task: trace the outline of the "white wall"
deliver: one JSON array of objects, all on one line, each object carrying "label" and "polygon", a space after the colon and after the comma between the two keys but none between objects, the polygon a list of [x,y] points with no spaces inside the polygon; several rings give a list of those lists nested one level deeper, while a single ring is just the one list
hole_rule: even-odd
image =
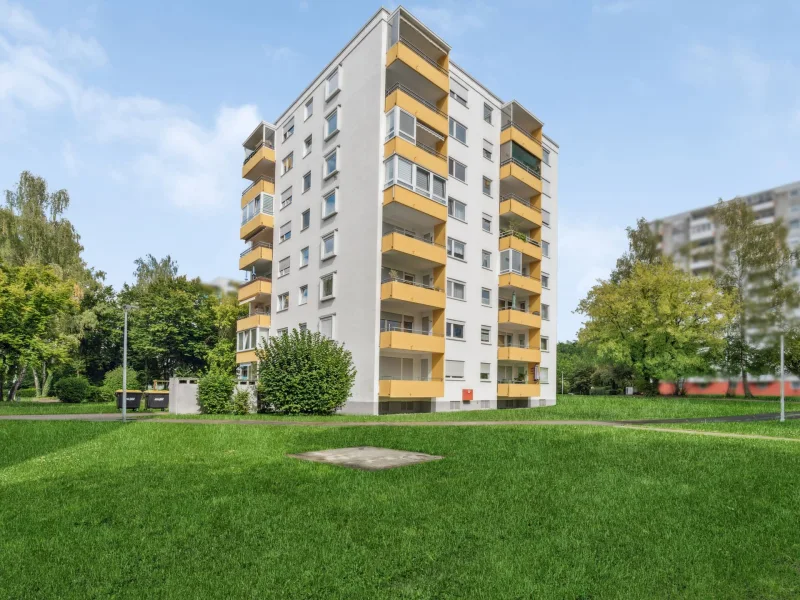
[{"label": "white wall", "polygon": [[550,165],[542,163],[542,177],[550,182],[550,195],[542,194],[542,208],[550,212],[550,226],[542,226],[542,241],[549,241],[550,249],[549,257],[542,257],[542,273],[549,274],[549,289],[542,288],[541,304],[549,305],[549,320],[542,319],[541,336],[549,338],[549,352],[542,352],[540,368],[548,368],[549,383],[541,383],[541,398],[548,404],[555,403],[556,395],[560,389],[556,380],[561,377],[556,368],[557,354],[557,329],[558,307],[557,303],[558,273],[558,173],[559,150],[558,146],[545,137],[543,141],[543,147],[550,150]]}]

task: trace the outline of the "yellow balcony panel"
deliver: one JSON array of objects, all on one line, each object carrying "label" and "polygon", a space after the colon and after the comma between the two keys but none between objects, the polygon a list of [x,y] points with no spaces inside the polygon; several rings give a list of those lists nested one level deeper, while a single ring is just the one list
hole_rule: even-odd
[{"label": "yellow balcony panel", "polygon": [[400,380],[385,380],[383,379],[379,381],[379,396],[386,398],[434,398],[444,396],[444,382],[432,380],[428,381]]},{"label": "yellow balcony panel", "polygon": [[237,331],[243,331],[257,327],[265,328],[269,328],[271,324],[271,318],[269,314],[254,314],[247,317],[237,320]]},{"label": "yellow balcony panel", "polygon": [[274,179],[264,176],[255,181],[243,191],[240,207],[243,208],[261,193],[265,193],[271,196],[274,196],[275,185],[274,184]]},{"label": "yellow balcony panel", "polygon": [[541,261],[542,257],[542,251],[540,246],[535,243],[532,239],[526,236],[522,240],[523,234],[517,235],[513,233],[509,234],[503,233],[499,240],[499,251],[510,249],[519,251],[522,255],[534,260]]},{"label": "yellow balcony panel", "polygon": [[505,273],[500,275],[498,285],[502,288],[512,288],[520,291],[524,293],[537,294],[541,294],[541,279],[515,273]]},{"label": "yellow balcony panel", "polygon": [[259,242],[255,243],[240,254],[239,265],[239,269],[244,270],[252,266],[258,262],[273,261],[273,253],[272,244],[265,242]]},{"label": "yellow balcony panel", "polygon": [[238,298],[239,302],[244,302],[253,299],[260,295],[270,295],[272,290],[270,279],[260,277],[242,285],[239,289],[238,294]]},{"label": "yellow balcony panel", "polygon": [[506,346],[500,346],[498,349],[498,360],[516,362],[537,363],[541,362],[541,349]]},{"label": "yellow balcony panel", "polygon": [[398,280],[390,280],[381,284],[381,300],[403,302],[433,308],[444,309],[446,302],[445,292],[442,290],[433,289],[420,286]]},{"label": "yellow balcony panel", "polygon": [[446,265],[446,251],[445,247],[424,240],[417,237],[411,237],[407,234],[396,231],[384,235],[382,239],[382,253],[386,256],[397,256],[403,258],[411,257],[417,260],[426,267]]},{"label": "yellow balcony panel", "polygon": [[384,150],[384,157],[388,158],[394,154],[397,154],[445,178],[448,178],[448,170],[447,157],[440,153],[426,147],[421,146],[419,142],[416,145],[400,137],[395,137],[385,143]]},{"label": "yellow balcony panel", "polygon": [[380,335],[380,348],[385,349],[410,351],[428,353],[443,354],[445,350],[445,341],[443,336],[429,335],[407,331],[382,331]]},{"label": "yellow balcony panel", "polygon": [[[543,150],[541,141],[536,139],[531,135],[518,128],[515,124],[508,124],[501,132],[500,144],[502,145],[508,142],[514,142],[541,160],[543,159]],[[541,136],[541,128],[539,131]]]},{"label": "yellow balcony panel", "polygon": [[422,76],[446,93],[449,93],[449,76],[448,71],[431,59],[411,47],[411,45],[402,41],[398,41],[387,51],[386,64],[387,68],[391,67],[394,62],[399,61],[418,72]]},{"label": "yellow balcony panel", "polygon": [[401,84],[396,84],[389,92],[386,96],[385,103],[385,113],[397,106],[414,115],[417,119],[443,135],[447,136],[449,132],[449,124],[447,114],[438,109],[438,108]]},{"label": "yellow balcony panel", "polygon": [[254,363],[258,361],[258,359],[255,350],[250,351],[236,352],[236,364]]},{"label": "yellow balcony panel", "polygon": [[527,383],[499,383],[497,395],[501,398],[519,398],[536,397],[540,395],[540,388],[539,384]]},{"label": "yellow balcony panel", "polygon": [[394,185],[385,189],[383,202],[384,208],[388,208],[394,205],[398,205],[411,209],[429,217],[435,222],[444,223],[447,219],[447,206],[399,185]]},{"label": "yellow balcony panel", "polygon": [[245,161],[242,168],[242,178],[251,179],[262,174],[262,172],[267,170],[271,167],[274,171],[275,155],[275,150],[266,144],[261,144]]},{"label": "yellow balcony panel", "polygon": [[246,240],[265,228],[274,229],[274,217],[271,215],[263,213],[259,213],[240,227],[240,239]]},{"label": "yellow balcony panel", "polygon": [[524,311],[517,309],[505,309],[498,312],[498,325],[515,326],[511,328],[518,330],[523,329],[541,329],[541,316],[531,312]]},{"label": "yellow balcony panel", "polygon": [[501,163],[500,170],[500,178],[501,182],[508,179],[512,179],[524,185],[530,190],[532,190],[532,194],[541,194],[542,190],[541,176],[536,176],[534,171],[517,160],[512,158]]},{"label": "yellow balcony panel", "polygon": [[540,208],[531,206],[530,201],[514,196],[512,193],[501,197],[499,213],[501,217],[515,217],[523,220],[527,227],[533,228],[542,226],[542,213]]}]

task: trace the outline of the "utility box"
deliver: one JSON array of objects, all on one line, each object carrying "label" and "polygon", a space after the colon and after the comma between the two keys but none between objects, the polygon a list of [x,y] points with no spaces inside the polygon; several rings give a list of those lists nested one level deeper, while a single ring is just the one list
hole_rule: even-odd
[{"label": "utility box", "polygon": [[469,388],[462,388],[462,401],[472,401],[473,399],[473,389]]}]

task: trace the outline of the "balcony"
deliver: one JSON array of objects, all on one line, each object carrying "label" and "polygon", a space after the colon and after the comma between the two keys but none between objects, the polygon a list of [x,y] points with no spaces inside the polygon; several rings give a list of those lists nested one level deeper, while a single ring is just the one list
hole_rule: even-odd
[{"label": "balcony", "polygon": [[404,268],[409,267],[412,271],[446,265],[446,250],[444,246],[435,243],[407,230],[396,227],[382,237],[382,252],[384,256],[395,259],[399,267]]},{"label": "balcony", "polygon": [[540,277],[508,271],[500,274],[498,284],[500,288],[504,288],[524,294],[541,294],[542,286]]},{"label": "balcony", "polygon": [[401,36],[399,40],[388,49],[386,57],[386,68],[398,73],[397,78],[409,76],[402,72],[409,70],[418,74],[421,78],[435,86],[445,94],[449,93],[449,81],[448,58],[446,53],[440,60],[442,64],[429,56],[406,37]]},{"label": "balcony", "polygon": [[414,115],[416,119],[436,130],[443,136],[447,136],[449,132],[449,124],[448,115],[432,103],[426,100],[408,87],[398,83],[389,89],[386,94],[385,105],[385,113],[397,106]]},{"label": "balcony", "polygon": [[236,353],[236,363],[239,364],[254,363],[259,362],[255,350],[250,350],[248,351],[242,351]]},{"label": "balcony", "polygon": [[265,176],[263,176],[253,182],[243,191],[241,201],[241,207],[244,207],[256,197],[263,193],[274,197],[274,192],[275,188],[273,178]]},{"label": "balcony", "polygon": [[272,262],[273,258],[273,253],[272,244],[267,242],[256,242],[240,254],[239,267],[240,270],[245,270],[259,262]]},{"label": "balcony", "polygon": [[269,142],[262,143],[246,157],[242,169],[242,177],[246,179],[254,179],[271,172],[274,174],[275,162],[275,152],[274,148]]},{"label": "balcony", "polygon": [[238,299],[240,303],[250,301],[259,297],[260,296],[267,296],[271,295],[272,288],[271,285],[271,279],[264,277],[257,277],[252,280],[243,284],[238,291]]},{"label": "balcony", "polygon": [[257,205],[253,204],[253,210],[243,211],[242,224],[240,228],[240,239],[247,240],[264,229],[274,229],[273,204],[273,197],[265,194],[261,196]]},{"label": "balcony", "polygon": [[444,382],[439,379],[420,380],[402,379],[386,379],[382,377],[379,381],[379,396],[386,398],[435,398],[444,396]]},{"label": "balcony", "polygon": [[499,240],[499,251],[510,249],[517,250],[525,257],[531,260],[541,261],[542,257],[542,252],[541,245],[536,241],[521,232],[507,230],[501,232]]},{"label": "balcony", "polygon": [[512,193],[517,193],[522,196],[529,196],[541,194],[542,190],[541,172],[536,170],[513,157],[508,157],[500,163],[500,175],[501,185],[510,188]]},{"label": "balcony", "polygon": [[437,309],[444,309],[446,302],[445,292],[438,288],[418,283],[409,282],[397,278],[389,277],[383,280],[381,286],[381,300],[388,303],[385,309],[396,307],[401,309],[404,304],[409,304],[417,307],[422,306]]},{"label": "balcony", "polygon": [[509,120],[507,123],[502,126],[500,142],[501,145],[513,141],[538,158],[542,161],[543,155],[543,150],[541,141],[536,139],[529,133],[525,131],[521,125]]},{"label": "balcony", "polygon": [[417,164],[422,167],[439,175],[444,178],[448,178],[448,164],[447,157],[436,150],[418,140],[414,143],[410,142],[403,138],[399,137],[394,137],[384,144],[384,158],[389,158],[395,153]]},{"label": "balcony", "polygon": [[541,350],[522,345],[504,344],[498,345],[498,360],[515,362],[536,363],[541,363]]},{"label": "balcony", "polygon": [[424,331],[420,329],[413,329],[396,327],[388,325],[382,322],[380,337],[380,349],[385,350],[397,350],[409,352],[414,352],[443,354],[445,350],[445,341],[443,336],[439,335],[434,335],[429,331]]},{"label": "balcony", "polygon": [[237,320],[237,332],[246,330],[258,327],[263,328],[269,328],[271,324],[271,317],[270,312],[263,310],[255,310],[250,316]]},{"label": "balcony", "polygon": [[521,398],[538,397],[540,394],[540,385],[537,383],[530,383],[508,382],[500,381],[498,384],[497,396],[501,398]]},{"label": "balcony", "polygon": [[531,312],[517,308],[511,308],[508,307],[499,309],[498,316],[498,323],[503,329],[507,329],[515,331],[522,331],[532,329],[541,329],[541,315],[537,312]]},{"label": "balcony", "polygon": [[530,200],[511,193],[501,196],[499,212],[501,218],[521,220],[523,228],[531,229],[542,226],[543,219],[541,209],[533,205]]},{"label": "balcony", "polygon": [[419,221],[421,225],[430,226],[446,222],[447,218],[447,207],[446,200],[439,200],[427,197],[400,185],[391,185],[384,190],[383,200],[384,212],[384,218],[391,219],[410,220],[414,222]]}]

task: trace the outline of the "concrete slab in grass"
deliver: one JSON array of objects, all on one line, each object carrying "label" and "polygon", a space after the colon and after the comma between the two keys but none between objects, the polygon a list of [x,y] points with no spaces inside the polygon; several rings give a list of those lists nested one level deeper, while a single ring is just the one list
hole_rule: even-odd
[{"label": "concrete slab in grass", "polygon": [[443,457],[421,453],[374,447],[356,447],[314,451],[298,454],[287,455],[299,459],[370,471],[388,469],[422,463],[442,459]]}]

